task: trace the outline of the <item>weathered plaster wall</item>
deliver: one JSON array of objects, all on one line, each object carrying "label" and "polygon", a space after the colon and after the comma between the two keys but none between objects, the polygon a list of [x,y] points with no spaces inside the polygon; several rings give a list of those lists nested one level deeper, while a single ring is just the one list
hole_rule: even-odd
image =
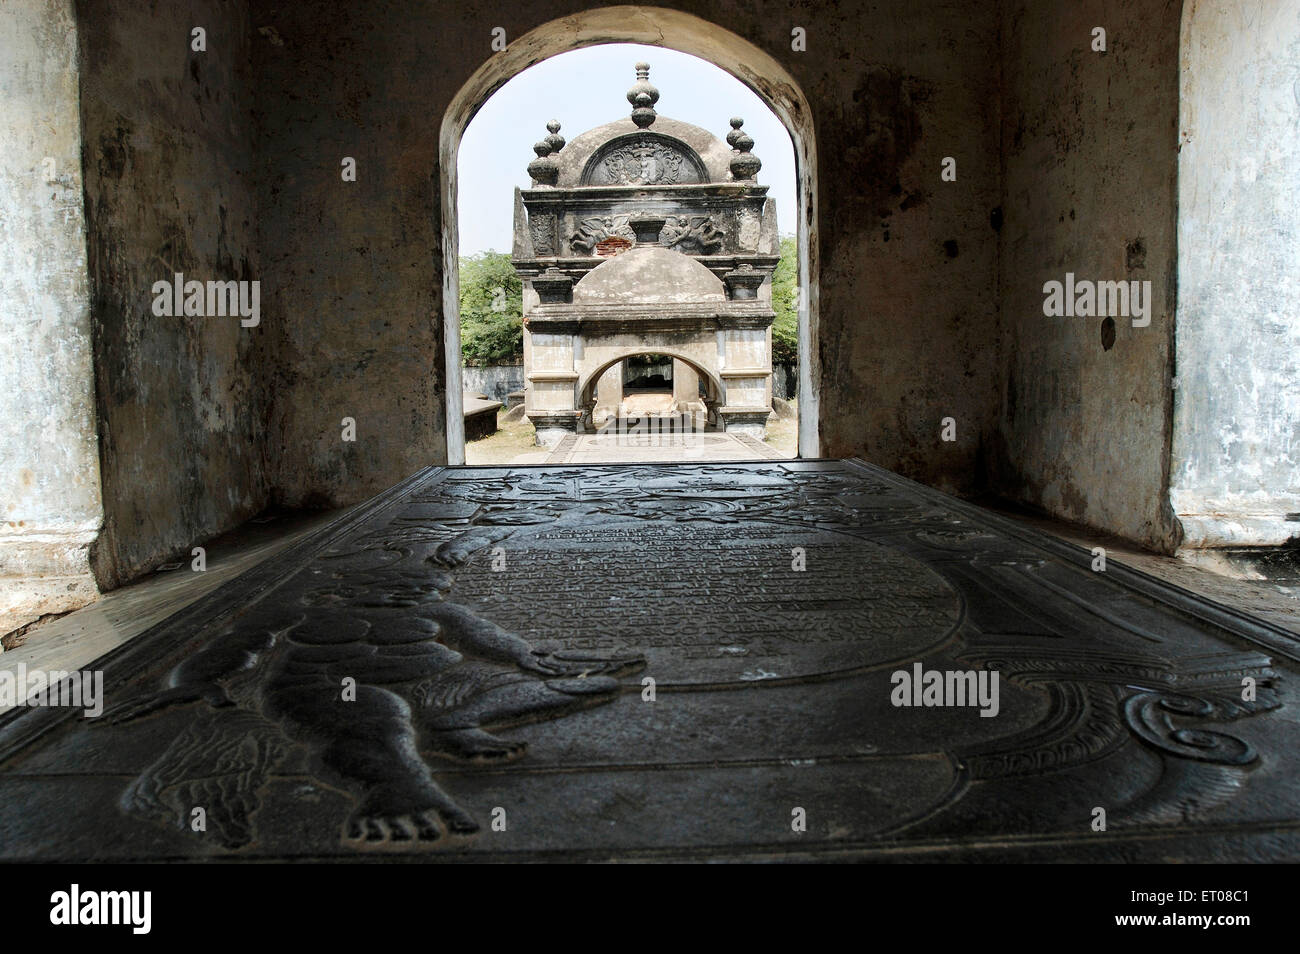
[{"label": "weathered plaster wall", "polygon": [[[997,140],[998,21],[996,4],[931,2],[847,3],[817,7],[816,49],[788,60],[814,105],[819,136],[821,211],[821,431],[824,456],[857,456],[945,490],[965,492],[980,488],[996,416],[999,336],[996,291],[997,234],[991,220],[1000,197]],[[944,157],[956,159],[956,182],[940,180]],[[941,441],[944,417],[956,422],[956,441]]]},{"label": "weathered plaster wall", "polygon": [[[1175,263],[1179,3],[1172,0],[1134,0],[1123,5],[1094,0],[1064,4],[1014,1],[1004,3],[1002,151],[1004,155],[1000,279],[1006,358],[1005,383],[993,484],[996,490],[1062,517],[1101,528],[1164,550],[1175,544],[1177,531],[1167,499],[1171,409],[1171,372]],[[1045,281],[1063,281],[1067,271],[1091,280],[1150,280],[1154,294],[1150,327],[1134,328],[1128,320],[1116,319],[1113,344],[1107,350],[1102,318],[1048,318],[1043,311]],[[1092,29],[1106,29],[1108,52],[1091,51]]]},{"label": "weathered plaster wall", "polygon": [[78,107],[77,33],[70,0],[31,0],[0,5],[0,137],[5,153],[0,169],[0,326],[0,480],[0,635],[45,613],[63,612],[91,601],[96,593],[87,553],[102,519],[92,384],[90,311],[86,264]]},{"label": "weathered plaster wall", "polygon": [[[458,6],[453,15],[435,6],[392,0],[356,5],[253,1],[261,250],[277,341],[269,460],[278,498],[287,504],[342,503],[379,491],[420,466],[445,460],[440,239],[444,214],[439,197],[438,129],[447,105],[491,52],[491,29],[501,25],[510,38],[588,5],[564,0]],[[787,8],[733,2],[665,4],[711,20],[769,52],[791,72],[813,104],[822,220],[817,236],[820,258],[821,452],[827,456],[855,454],[951,490],[978,487],[997,408],[996,234],[989,221],[999,196],[996,135],[997,3],[896,0]],[[346,155],[357,159],[357,182],[342,182],[339,163]],[[940,442],[941,419],[958,419],[957,442]],[[806,28],[809,52],[791,51],[791,28]],[[958,182],[939,180],[945,155],[958,161]],[[340,440],[340,419],[356,418],[357,442]]]},{"label": "weathered plaster wall", "polygon": [[1188,0],[1184,14],[1179,179],[1179,293],[1172,499],[1190,545],[1277,544],[1300,535],[1300,370],[1300,100],[1300,7],[1292,0],[1266,0],[1249,4],[1228,0]]},{"label": "weathered plaster wall", "polygon": [[[440,319],[441,268],[437,160],[440,108],[454,92],[459,62],[472,59],[458,30],[480,21],[469,6],[446,11],[433,4],[382,2],[359,5],[307,2],[292,4],[253,3],[254,55],[259,93],[257,100],[260,238],[269,312],[283,318],[274,322],[273,404],[268,437],[268,465],[277,501],[288,506],[331,506],[366,499],[425,465],[445,461],[444,368]],[[356,182],[342,181],[343,157],[356,159]],[[342,440],[342,419],[355,420],[355,442]]]},{"label": "weathered plaster wall", "polygon": [[[1288,536],[1297,493],[1298,324],[1291,313],[1297,257],[1295,73],[1300,27],[1293,4],[1189,0],[1184,23],[1183,150],[1179,157],[1179,0],[1056,4],[1011,0],[860,0],[800,8],[689,0],[664,5],[701,16],[768,52],[803,89],[816,129],[820,325],[812,353],[823,455],[856,455],[952,491],[992,488],[1053,513],[1169,550],[1186,527],[1189,543],[1276,542]],[[585,7],[575,0],[441,7],[409,0],[279,5],[266,0],[77,1],[35,0],[0,7],[0,121],[9,160],[0,172],[0,305],[10,332],[0,347],[0,373],[10,382],[0,414],[0,614],[20,592],[48,612],[92,597],[86,554],[102,515],[103,531],[88,557],[102,586],[112,586],[257,512],[270,500],[311,507],[356,501],[446,456],[441,241],[450,211],[440,199],[439,127],[449,104],[489,57],[493,26],[512,38]],[[1043,283],[1071,271],[1081,278],[1151,281],[1155,296],[1151,327],[1042,315]],[[153,317],[151,284],[180,271],[189,278],[262,280],[262,325],[243,329],[235,318]],[[1178,391],[1173,390],[1175,275],[1181,274]],[[808,52],[789,49],[793,26],[807,29]],[[207,29],[207,51],[190,50],[192,27]],[[1095,26],[1107,29],[1107,52],[1089,49]],[[957,441],[940,441],[942,418],[956,419]],[[340,178],[343,157],[357,159],[357,182]],[[957,160],[957,182],[941,181],[942,159]],[[342,441],[342,417],[356,419],[357,442]],[[734,54],[733,39],[703,41]]]},{"label": "weathered plaster wall", "polygon": [[[244,3],[218,0],[155,3],[85,0],[78,4],[83,81],[81,93],[86,198],[105,523],[95,554],[95,569],[103,586],[110,587],[258,512],[268,500],[262,458],[266,390],[258,375],[272,323],[263,294],[261,326],[248,329],[232,317],[154,317],[152,284],[180,272],[195,280],[257,280],[251,171],[251,31]],[[191,51],[191,29],[205,28],[207,52]]]}]

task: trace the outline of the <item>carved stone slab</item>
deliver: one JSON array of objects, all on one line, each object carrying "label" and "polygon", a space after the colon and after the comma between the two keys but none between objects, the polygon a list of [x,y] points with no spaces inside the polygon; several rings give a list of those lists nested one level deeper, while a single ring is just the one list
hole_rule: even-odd
[{"label": "carved stone slab", "polygon": [[[1294,637],[1114,564],[1093,573],[1089,554],[857,461],[762,462],[720,465],[427,469],[104,658],[106,713],[96,720],[69,709],[17,709],[0,720],[0,858],[17,859],[309,858],[348,861],[392,851],[448,859],[765,858],[937,858],[997,860],[1227,860],[1300,858]],[[973,705],[899,705],[896,672],[968,672],[1000,685],[995,715]]]},{"label": "carved stone slab", "polygon": [[583,174],[582,185],[673,185],[704,182],[707,178],[702,160],[685,144],[670,137],[647,132],[616,138],[603,147],[593,156]]}]

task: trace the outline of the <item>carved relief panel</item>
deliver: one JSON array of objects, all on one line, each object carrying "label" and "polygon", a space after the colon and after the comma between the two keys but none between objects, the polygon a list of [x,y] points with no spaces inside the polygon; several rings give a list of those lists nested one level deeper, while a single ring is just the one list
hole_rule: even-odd
[{"label": "carved relief panel", "polygon": [[581,185],[670,185],[707,182],[707,175],[700,157],[686,144],[668,137],[650,133],[640,133],[615,139],[600,149],[587,164],[581,180]]}]

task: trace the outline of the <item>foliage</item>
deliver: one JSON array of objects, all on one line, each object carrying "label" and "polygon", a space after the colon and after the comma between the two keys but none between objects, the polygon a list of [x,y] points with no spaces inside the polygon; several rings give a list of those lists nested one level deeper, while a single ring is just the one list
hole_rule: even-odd
[{"label": "foliage", "polygon": [[781,258],[773,273],[771,285],[773,309],[776,315],[772,328],[772,359],[774,364],[797,364],[798,358],[797,330],[798,326],[798,260],[797,241],[792,235],[780,239]]},{"label": "foliage", "polygon": [[491,251],[460,258],[459,272],[462,357],[466,365],[517,363],[522,360],[522,284],[512,265],[509,254]]}]

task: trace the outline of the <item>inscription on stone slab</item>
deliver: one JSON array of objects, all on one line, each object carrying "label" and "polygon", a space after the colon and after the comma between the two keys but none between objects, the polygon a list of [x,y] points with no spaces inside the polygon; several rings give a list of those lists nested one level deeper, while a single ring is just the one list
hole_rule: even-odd
[{"label": "inscription on stone slab", "polygon": [[[516,548],[507,544],[508,575],[492,571],[488,559],[479,559],[461,572],[451,598],[515,631],[535,645],[554,650],[638,651],[657,680],[680,684],[744,681],[757,678],[791,678],[887,664],[919,655],[947,639],[960,616],[960,597],[942,578],[911,557],[890,548],[838,534],[797,532],[777,527],[628,522],[544,530]],[[801,548],[814,571],[792,570],[794,548]]]},{"label": "inscription on stone slab", "polygon": [[[0,856],[7,859],[358,858],[370,851],[463,853],[492,858],[714,857],[752,850],[767,858],[785,845],[834,857],[935,858],[935,847],[992,858],[1050,853],[1052,859],[1296,860],[1294,643],[1243,617],[1216,625],[1209,605],[1113,567],[1095,574],[1086,554],[858,462],[797,461],[722,465],[484,468],[425,471],[196,603],[103,662],[107,697],[102,718],[40,708],[0,715]],[[912,669],[998,676],[998,711],[957,704],[898,705],[893,676]],[[1108,805],[1114,837],[1098,839],[1080,806]],[[790,806],[809,808],[808,832],[789,832]],[[498,805],[509,810],[509,834],[491,828]],[[204,807],[207,829],[190,827],[195,806]],[[645,697],[646,675],[664,692]]]}]

